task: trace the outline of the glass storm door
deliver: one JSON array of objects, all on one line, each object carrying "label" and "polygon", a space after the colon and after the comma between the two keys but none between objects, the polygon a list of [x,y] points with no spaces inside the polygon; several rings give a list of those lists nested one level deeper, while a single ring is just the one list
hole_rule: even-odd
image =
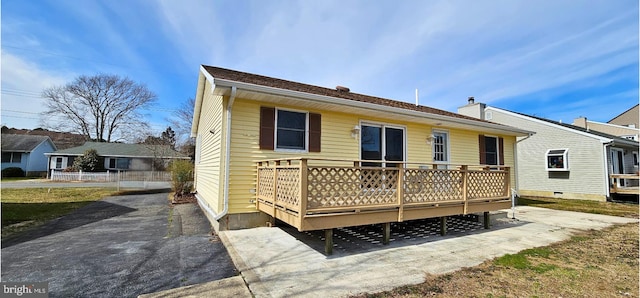
[{"label": "glass storm door", "polygon": [[404,145],[404,129],[401,128],[389,127],[382,125],[362,125],[361,130],[361,159],[366,160],[379,161],[377,162],[367,162],[363,163],[363,166],[398,166],[394,163],[383,163],[386,161],[400,162],[404,161],[405,150]]},{"label": "glass storm door", "polygon": [[[624,173],[623,154],[623,150],[615,148],[612,148],[611,151],[612,174],[622,174]],[[622,178],[617,180],[618,187],[620,187],[624,186],[624,182]]]}]

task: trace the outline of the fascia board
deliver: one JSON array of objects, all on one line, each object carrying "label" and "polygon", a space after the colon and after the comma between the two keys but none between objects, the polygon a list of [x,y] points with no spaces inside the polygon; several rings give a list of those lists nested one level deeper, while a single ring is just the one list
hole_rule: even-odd
[{"label": "fascia board", "polygon": [[640,131],[640,129],[638,128],[634,128],[626,126],[619,125],[607,123],[594,121],[587,120],[587,123],[597,124],[598,125],[609,126],[621,129],[624,129],[633,130],[637,132]]},{"label": "fascia board", "polygon": [[340,105],[345,105],[354,107],[395,113],[409,116],[426,118],[435,120],[455,122],[466,125],[477,127],[482,127],[512,133],[521,136],[531,135],[533,132],[510,127],[503,125],[447,116],[404,109],[395,107],[385,106],[370,103],[362,102],[339,98],[308,93],[297,91],[271,87],[252,84],[222,79],[214,79],[215,86],[224,87],[230,87],[235,86],[239,89],[276,95],[309,100]]},{"label": "fascia board", "polygon": [[588,137],[596,139],[603,143],[608,143],[614,141],[611,139],[602,137],[584,132],[576,130],[549,122],[529,117],[508,111],[493,107],[489,107],[485,108],[486,112],[488,110],[503,113],[515,117],[540,124],[560,129],[565,131],[574,133]]}]

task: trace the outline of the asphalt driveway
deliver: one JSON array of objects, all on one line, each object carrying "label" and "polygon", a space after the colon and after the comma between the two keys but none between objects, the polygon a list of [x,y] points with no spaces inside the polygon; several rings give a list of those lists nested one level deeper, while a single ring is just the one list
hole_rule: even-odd
[{"label": "asphalt driveway", "polygon": [[211,235],[209,223],[196,204],[169,206],[166,193],[110,197],[86,206],[65,217],[54,220],[38,228],[2,242],[2,272],[1,277],[3,282],[49,282],[50,297],[134,297],[143,294],[235,276],[237,272],[224,246],[217,237]]}]

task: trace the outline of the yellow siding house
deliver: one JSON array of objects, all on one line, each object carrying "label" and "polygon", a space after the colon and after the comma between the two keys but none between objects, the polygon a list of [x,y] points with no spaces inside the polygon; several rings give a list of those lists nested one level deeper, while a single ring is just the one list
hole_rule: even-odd
[{"label": "yellow siding house", "polygon": [[424,106],[354,93],[344,87],[326,88],[210,66],[201,66],[191,135],[196,138],[195,185],[198,201],[217,230],[237,229],[268,225],[275,217],[301,230],[313,230],[487,211],[511,206],[511,183],[514,179],[514,151],[516,137],[529,135],[527,131]]}]

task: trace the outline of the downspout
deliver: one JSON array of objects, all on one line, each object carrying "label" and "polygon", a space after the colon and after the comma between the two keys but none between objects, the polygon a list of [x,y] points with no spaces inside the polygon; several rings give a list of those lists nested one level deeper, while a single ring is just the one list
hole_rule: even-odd
[{"label": "downspout", "polygon": [[518,161],[517,148],[517,144],[529,138],[534,134],[530,133],[529,132],[528,136],[516,141],[513,146],[514,158],[514,177],[515,183],[514,181],[515,186],[512,190],[511,194],[512,194],[511,200],[512,210],[512,219],[516,219],[515,216],[515,200],[518,189],[519,191],[518,169]]},{"label": "downspout", "polygon": [[224,204],[222,212],[215,216],[215,220],[218,221],[228,213],[229,201],[229,192],[230,162],[230,154],[231,134],[232,106],[235,100],[237,91],[237,87],[233,86],[231,88],[231,94],[227,106],[227,127],[226,132],[225,165],[225,171],[224,194]]},{"label": "downspout", "polygon": [[605,194],[607,199],[610,198],[610,184],[609,175],[610,177],[609,169],[609,165],[607,160],[608,156],[607,151],[607,147],[613,144],[613,141],[608,141],[610,142],[603,143],[603,155],[604,159],[603,160],[605,172],[605,178],[604,176],[605,184]]}]

